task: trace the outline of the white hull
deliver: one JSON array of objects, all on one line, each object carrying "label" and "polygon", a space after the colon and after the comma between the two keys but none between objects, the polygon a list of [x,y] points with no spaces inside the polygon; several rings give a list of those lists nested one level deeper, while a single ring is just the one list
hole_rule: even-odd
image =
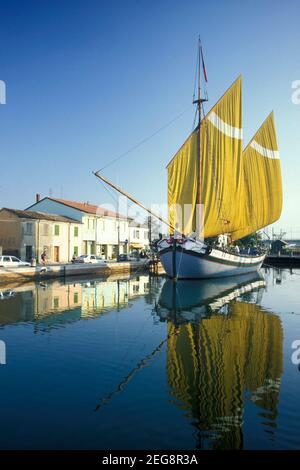
[{"label": "white hull", "polygon": [[209,250],[207,246],[200,242],[189,239],[182,244],[176,244],[176,251],[168,240],[162,240],[159,244],[159,254],[161,262],[167,274],[171,278],[186,279],[209,278],[231,276],[254,272],[258,270],[261,266],[265,257],[264,254],[257,256],[243,255],[232,253],[216,248]]}]

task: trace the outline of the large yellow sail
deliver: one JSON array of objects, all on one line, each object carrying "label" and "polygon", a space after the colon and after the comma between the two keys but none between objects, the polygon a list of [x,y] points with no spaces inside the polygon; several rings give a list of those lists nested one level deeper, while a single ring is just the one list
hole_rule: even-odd
[{"label": "large yellow sail", "polygon": [[243,189],[242,154],[242,110],[241,77],[239,77],[207,115],[201,126],[201,154],[200,175],[201,179],[200,190],[200,201],[203,205],[204,215],[204,237],[213,237],[223,233],[233,233],[243,225],[243,205],[240,200]]},{"label": "large yellow sail", "polygon": [[[243,205],[239,203],[240,195],[243,188],[242,167],[241,159],[242,153],[242,123],[241,100],[241,76],[231,86],[201,122],[200,141],[199,147],[199,133],[198,128],[193,132],[168,165],[168,191],[169,221],[171,225],[182,227],[182,232],[186,235],[196,230],[200,236],[202,218],[204,223],[204,237],[212,237],[225,232],[232,232],[241,228],[243,221]],[[202,205],[202,209],[196,207],[197,201]],[[198,215],[201,210],[203,211],[202,217]]]},{"label": "large yellow sail", "polygon": [[276,221],[280,216],[282,208],[282,191],[281,170],[275,128],[273,111],[267,118],[262,125],[243,152],[243,159],[245,186],[244,205],[245,223],[245,227],[236,233],[234,239],[241,238],[251,233]]}]

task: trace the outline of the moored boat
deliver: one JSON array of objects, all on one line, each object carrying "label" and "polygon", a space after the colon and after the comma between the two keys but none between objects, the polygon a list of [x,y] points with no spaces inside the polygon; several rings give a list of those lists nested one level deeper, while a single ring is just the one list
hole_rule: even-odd
[{"label": "moored boat", "polygon": [[204,111],[204,104],[207,100],[207,92],[202,95],[201,84],[203,80],[207,83],[207,77],[200,40],[199,42],[198,55],[198,98],[192,102],[197,104],[198,124],[168,164],[168,222],[156,214],[120,188],[109,181],[97,172],[93,172],[97,177],[168,226],[170,230],[170,236],[160,239],[157,245],[159,257],[168,276],[177,279],[210,278],[237,275],[257,271],[263,263],[265,255],[257,246],[253,253],[249,246],[243,246],[243,239],[279,219],[282,208],[282,187],[280,162],[275,129],[273,111],[267,118],[243,151],[242,108],[242,80],[240,75],[206,115]]},{"label": "moored boat", "polygon": [[198,85],[198,99],[193,101],[198,105],[198,124],[167,166],[168,174],[168,191],[169,223],[172,228],[171,237],[160,240],[158,244],[159,255],[163,266],[169,277],[178,278],[204,278],[237,275],[258,270],[263,262],[265,254],[257,249],[254,253],[246,245],[241,253],[237,241],[274,222],[280,217],[282,206],[282,189],[280,164],[273,113],[268,116],[244,151],[242,145],[243,134],[241,105],[242,101],[241,76],[236,80],[207,114],[204,113],[203,103],[208,100],[201,97],[201,66],[206,79],[201,44],[199,44]]},{"label": "moored boat", "polygon": [[261,267],[265,257],[265,253],[258,253],[254,255],[231,252],[224,249],[213,248],[199,241],[187,238],[174,240],[172,237],[159,242],[159,256],[165,270],[169,277],[173,278],[184,279],[208,278],[238,275],[256,271]]}]

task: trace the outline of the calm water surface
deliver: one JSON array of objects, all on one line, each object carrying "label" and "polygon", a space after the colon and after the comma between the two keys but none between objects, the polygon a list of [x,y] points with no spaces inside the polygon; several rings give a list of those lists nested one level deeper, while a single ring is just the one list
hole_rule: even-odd
[{"label": "calm water surface", "polygon": [[300,271],[279,271],[272,269],[257,275],[238,277],[212,281],[180,281],[175,284],[163,278],[150,278],[145,275],[129,279],[89,280],[16,285],[0,289],[0,339],[6,350],[6,364],[0,365],[0,449],[295,449],[300,448],[300,372],[292,360],[292,342],[300,339]]}]

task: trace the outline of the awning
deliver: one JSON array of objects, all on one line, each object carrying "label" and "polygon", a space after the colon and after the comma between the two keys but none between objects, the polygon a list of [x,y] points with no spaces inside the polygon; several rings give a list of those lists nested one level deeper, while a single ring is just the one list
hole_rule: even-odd
[{"label": "awning", "polygon": [[143,245],[138,243],[130,243],[130,247],[134,248],[135,249],[142,249],[143,247]]}]

